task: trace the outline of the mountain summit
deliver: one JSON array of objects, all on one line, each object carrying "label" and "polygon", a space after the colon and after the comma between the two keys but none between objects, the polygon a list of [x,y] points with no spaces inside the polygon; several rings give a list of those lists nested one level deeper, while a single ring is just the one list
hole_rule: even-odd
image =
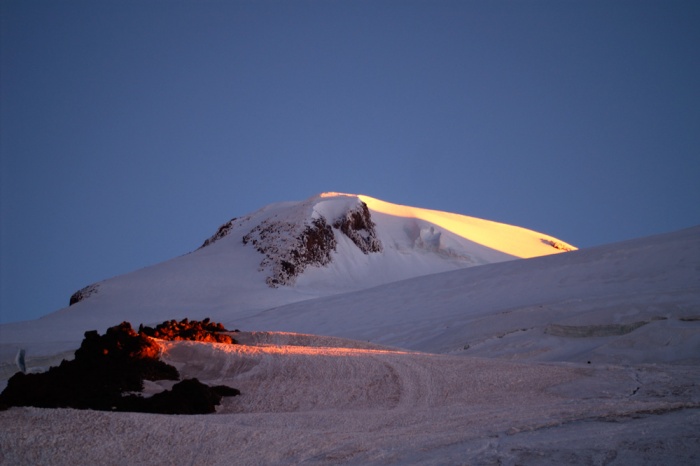
[{"label": "mountain summit", "polygon": [[271,287],[296,285],[298,281],[307,286],[325,284],[324,287],[357,288],[436,272],[511,259],[533,257],[577,249],[553,237],[526,229],[461,215],[388,203],[368,196],[328,192],[300,202],[271,205],[243,218],[235,218],[220,227],[216,233],[205,241],[202,249],[230,236],[230,242],[251,246],[262,255],[259,270],[266,273],[266,283]]}]

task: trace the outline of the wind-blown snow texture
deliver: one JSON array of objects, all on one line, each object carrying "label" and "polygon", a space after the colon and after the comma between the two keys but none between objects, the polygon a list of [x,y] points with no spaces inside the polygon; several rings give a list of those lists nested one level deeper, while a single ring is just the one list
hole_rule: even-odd
[{"label": "wind-blown snow texture", "polygon": [[[486,235],[469,236],[448,222],[450,214],[390,209],[371,198],[337,195],[271,206],[225,225],[203,248],[169,262],[99,283],[97,292],[70,307],[33,322],[0,326],[3,380],[11,375],[18,346],[26,349],[27,371],[58,362],[72,346],[74,334],[126,319],[134,323],[210,315],[230,328],[242,328],[237,346],[184,342],[167,343],[163,358],[184,376],[240,388],[243,395],[225,400],[217,414],[209,416],[169,417],[138,414],[16,408],[0,413],[0,462],[8,464],[60,464],[151,461],[209,464],[296,464],[694,464],[700,455],[700,227],[591,249],[520,260],[536,248],[558,252],[551,244],[569,245],[556,239],[523,229],[517,242],[504,233],[518,228],[484,223],[510,254],[495,249]],[[300,225],[279,242],[296,248],[303,229],[322,217],[336,242],[327,265],[307,264],[292,284],[271,288],[266,281],[275,265],[242,238],[264,222]],[[351,211],[364,212],[363,201],[375,227],[372,241],[370,222],[349,217],[361,239],[353,238],[334,224]],[[365,251],[357,245],[377,240],[381,251]],[[527,243],[527,254],[514,254],[518,241]],[[154,384],[146,389],[153,393],[170,387]]]}]

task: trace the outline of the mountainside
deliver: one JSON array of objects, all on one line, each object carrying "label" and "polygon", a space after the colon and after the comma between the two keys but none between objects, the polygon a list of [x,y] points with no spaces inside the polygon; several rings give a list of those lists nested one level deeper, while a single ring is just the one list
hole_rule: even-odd
[{"label": "mountainside", "polygon": [[[388,204],[362,196],[337,195],[271,206],[228,223],[193,253],[86,288],[71,306],[38,320],[0,326],[0,387],[22,365],[30,373],[71,358],[84,331],[130,320],[134,323],[210,315],[234,329],[240,345],[156,340],[161,358],[184,376],[211,386],[237,387],[241,395],[224,399],[214,414],[193,416],[16,407],[0,412],[0,457],[12,464],[66,464],[111,462],[229,464],[234,457],[239,464],[640,464],[694,464],[700,455],[700,249],[700,227],[567,253],[536,257],[534,253],[567,250],[570,246],[539,233],[461,216]],[[144,398],[174,391],[174,381],[158,380],[144,385]]]},{"label": "mountainside", "polygon": [[408,278],[518,258],[557,253],[575,248],[553,237],[526,229],[455,214],[391,204],[370,197],[335,193],[325,193],[300,202],[289,202],[270,205],[243,217],[233,219],[223,225],[195,251],[172,260],[87,286],[70,297],[70,306],[29,324],[8,324],[0,327],[3,338],[0,350],[33,341],[45,344],[46,338],[36,336],[41,325],[51,330],[48,339],[78,343],[85,327],[102,330],[122,320],[150,324],[173,318],[213,318],[235,328],[241,319],[273,307],[323,296],[357,290]]},{"label": "mountainside", "polygon": [[488,265],[409,279],[355,292],[286,305],[238,321],[243,328],[301,332],[350,338],[420,351],[523,360],[624,363],[652,363],[665,362],[697,364],[700,360],[700,226],[676,232],[612,244],[564,254]]}]

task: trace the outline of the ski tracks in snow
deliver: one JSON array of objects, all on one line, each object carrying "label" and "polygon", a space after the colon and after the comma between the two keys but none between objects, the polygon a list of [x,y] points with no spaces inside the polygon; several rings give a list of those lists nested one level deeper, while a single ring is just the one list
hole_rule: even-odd
[{"label": "ski tracks in snow", "polygon": [[[323,432],[312,443],[323,452],[312,457],[319,462],[347,460],[363,453],[378,441],[392,451],[410,439],[413,447],[429,450],[479,435],[486,429],[531,429],[531,425],[548,423],[562,411],[561,397],[548,391],[549,387],[580,378],[582,373],[572,369],[550,366],[528,366],[500,361],[401,351],[378,347],[305,346],[305,342],[293,341],[298,345],[285,345],[278,334],[268,340],[256,340],[256,346],[189,343],[169,344],[165,354],[166,361],[179,367],[185,377],[196,377],[206,383],[230,385],[241,390],[242,396],[225,399],[219,412],[249,419],[250,432],[243,434],[249,441],[273,431],[291,429],[289,435],[276,436],[274,443],[285,437],[289,443],[278,445],[278,451],[288,453],[279,460],[292,461],[312,460],[297,451],[301,431]],[[308,454],[308,444],[303,450]]]},{"label": "ski tracks in snow", "polygon": [[[164,342],[163,359],[179,368],[182,377],[198,377],[203,383],[228,385],[240,389],[243,395],[224,399],[216,415],[178,416],[19,408],[0,413],[0,464],[242,464],[429,464],[462,463],[482,459],[522,462],[524,452],[535,451],[518,439],[546,439],[541,449],[556,444],[559,430],[565,438],[577,438],[576,432],[608,428],[610,418],[617,424],[634,422],[643,413],[686,407],[700,395],[687,386],[697,376],[689,373],[675,389],[676,375],[655,368],[642,375],[651,382],[637,389],[642,379],[622,368],[584,368],[575,365],[514,363],[508,361],[402,351],[361,342],[297,334],[261,333],[240,335],[246,346],[189,342]],[[694,422],[680,437],[692,440],[697,409],[673,415]],[[600,447],[591,441],[586,454],[598,459]],[[621,441],[640,436],[634,428]],[[633,444],[635,451],[643,451],[647,443]],[[658,415],[658,426],[665,426],[664,416]]]}]

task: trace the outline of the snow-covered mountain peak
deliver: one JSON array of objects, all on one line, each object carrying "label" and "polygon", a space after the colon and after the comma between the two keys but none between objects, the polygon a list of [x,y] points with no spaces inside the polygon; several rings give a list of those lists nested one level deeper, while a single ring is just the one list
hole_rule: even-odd
[{"label": "snow-covered mountain peak", "polygon": [[87,319],[98,328],[112,325],[115,319],[151,323],[164,319],[210,317],[234,325],[239,318],[263,310],[313,298],[364,289],[401,280],[480,265],[564,251],[553,247],[560,240],[530,230],[460,215],[388,203],[368,196],[337,193],[322,193],[301,201],[270,204],[252,213],[226,222],[197,250],[177,258],[88,286],[70,298],[71,306],[46,317],[52,319],[67,317],[77,324]]},{"label": "snow-covered mountain peak", "polygon": [[329,264],[338,250],[338,241],[342,238],[349,240],[362,254],[378,253],[382,251],[382,245],[377,237],[368,207],[355,195],[332,195],[324,193],[300,202],[271,205],[240,219],[233,219],[220,227],[214,235],[205,241],[202,247],[208,246],[234,232],[239,235],[232,235],[231,240],[236,241],[240,240],[244,245],[253,247],[263,256],[259,269],[268,273],[266,283],[272,287],[294,284],[298,276],[311,266],[322,267]]},{"label": "snow-covered mountain peak", "polygon": [[267,272],[266,283],[273,287],[300,284],[309,287],[321,284],[323,288],[354,288],[458,268],[512,259],[539,256],[576,249],[570,245],[550,236],[522,228],[456,214],[394,204],[365,195],[325,192],[302,201],[270,205],[239,219],[234,219],[222,226],[203,246],[207,246],[235,232],[228,241],[241,242],[262,254],[259,270]]}]

